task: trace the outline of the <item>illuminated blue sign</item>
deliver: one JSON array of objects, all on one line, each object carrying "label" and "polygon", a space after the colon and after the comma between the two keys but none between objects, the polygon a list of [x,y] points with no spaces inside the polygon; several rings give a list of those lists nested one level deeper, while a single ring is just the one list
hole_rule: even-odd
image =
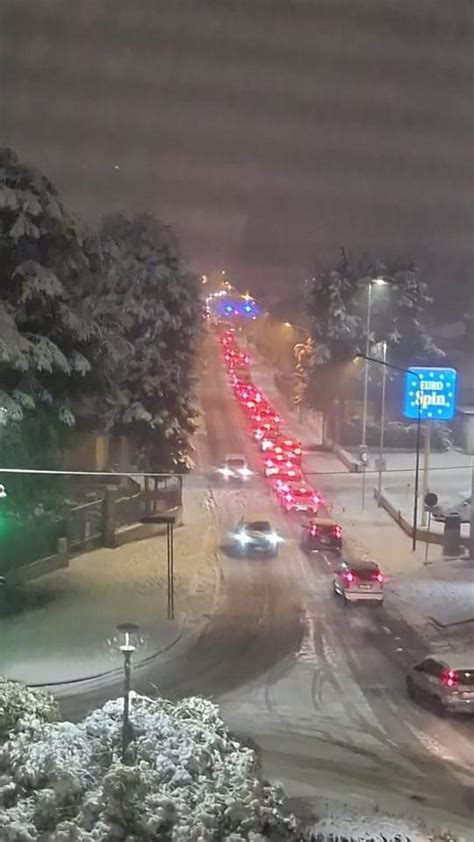
[{"label": "illuminated blue sign", "polygon": [[409,419],[418,419],[420,413],[421,420],[428,420],[449,421],[454,417],[456,406],[456,395],[457,373],[455,369],[434,367],[430,368],[413,367],[405,375],[403,408],[404,416]]},{"label": "illuminated blue sign", "polygon": [[258,317],[261,313],[261,307],[252,299],[237,299],[226,297],[215,302],[216,309],[218,314],[225,318],[232,316],[238,316],[246,318]]}]

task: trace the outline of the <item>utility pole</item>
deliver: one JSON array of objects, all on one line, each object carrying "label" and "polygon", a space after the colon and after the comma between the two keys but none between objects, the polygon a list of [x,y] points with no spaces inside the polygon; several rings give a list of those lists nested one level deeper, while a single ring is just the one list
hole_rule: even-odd
[{"label": "utility pole", "polygon": [[382,490],[382,473],[384,469],[384,439],[385,417],[386,384],[386,372],[387,342],[383,341],[383,354],[382,359],[383,363],[382,380],[381,414],[380,423],[380,441],[379,448],[378,471],[378,494],[377,496],[378,506],[380,506],[380,497]]},{"label": "utility pole", "polygon": [[[424,501],[429,489],[429,467],[431,447],[431,427],[432,425],[430,421],[425,421],[424,430],[424,454],[423,473],[421,499]],[[428,514],[424,505],[423,504],[421,524],[425,528],[427,524],[427,516]]]}]

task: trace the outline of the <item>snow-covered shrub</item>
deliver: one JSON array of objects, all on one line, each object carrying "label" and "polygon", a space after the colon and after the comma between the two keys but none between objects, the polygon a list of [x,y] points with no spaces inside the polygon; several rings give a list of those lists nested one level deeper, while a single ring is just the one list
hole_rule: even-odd
[{"label": "snow-covered shrub", "polygon": [[192,842],[259,842],[304,839],[296,821],[285,813],[283,793],[261,779],[256,753],[230,734],[214,704],[201,698],[185,699],[175,704],[163,699],[152,699],[132,694],[131,715],[134,737],[130,745],[130,766],[120,763],[122,712],[122,700],[111,701],[79,723],[47,723],[33,733],[16,728],[0,749],[0,792],[5,794],[0,815],[0,840],[11,842]]},{"label": "snow-covered shrub", "polygon": [[24,730],[28,727],[34,727],[43,723],[57,721],[59,713],[58,705],[51,694],[42,689],[29,688],[18,682],[5,679],[0,677],[0,741],[6,738],[11,730]]}]

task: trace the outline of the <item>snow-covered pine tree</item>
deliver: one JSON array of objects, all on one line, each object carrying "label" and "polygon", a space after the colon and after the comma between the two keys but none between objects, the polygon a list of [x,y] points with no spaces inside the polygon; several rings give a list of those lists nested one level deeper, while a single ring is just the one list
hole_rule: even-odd
[{"label": "snow-covered pine tree", "polygon": [[195,277],[184,269],[173,231],[146,212],[131,219],[118,214],[105,218],[100,233],[102,262],[107,276],[107,305],[116,311],[123,338],[128,343],[129,351],[121,361],[113,389],[109,394],[109,425],[116,431],[132,435],[143,450],[147,466],[156,470],[183,468],[189,464],[189,437],[194,430],[196,414],[193,405],[193,372],[200,322],[199,288]]}]

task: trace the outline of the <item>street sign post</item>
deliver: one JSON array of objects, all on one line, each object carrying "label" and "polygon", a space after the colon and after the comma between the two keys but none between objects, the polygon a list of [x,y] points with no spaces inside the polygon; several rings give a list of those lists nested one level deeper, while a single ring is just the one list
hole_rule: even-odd
[{"label": "street sign post", "polygon": [[421,421],[447,421],[453,419],[456,408],[456,396],[457,374],[456,369],[435,367],[428,368],[422,367],[411,367],[405,374],[403,409],[404,416],[409,419],[417,419],[420,410]]},{"label": "street sign post", "polygon": [[427,492],[424,497],[424,507],[428,514],[428,519],[427,532],[425,546],[425,562],[427,562],[428,558],[429,537],[430,533],[431,523],[431,519],[433,508],[437,505],[438,501],[438,495],[433,492]]},{"label": "street sign post", "polygon": [[[457,373],[455,369],[442,367],[410,367],[405,374],[403,406],[403,411],[406,418],[411,419],[417,419],[418,425],[421,421],[425,422],[424,440],[425,442],[422,496],[425,497],[429,487],[428,477],[431,443],[431,421],[449,421],[454,417],[456,406],[456,391]],[[422,525],[426,527],[426,515],[427,511],[426,506],[422,512]]]}]

